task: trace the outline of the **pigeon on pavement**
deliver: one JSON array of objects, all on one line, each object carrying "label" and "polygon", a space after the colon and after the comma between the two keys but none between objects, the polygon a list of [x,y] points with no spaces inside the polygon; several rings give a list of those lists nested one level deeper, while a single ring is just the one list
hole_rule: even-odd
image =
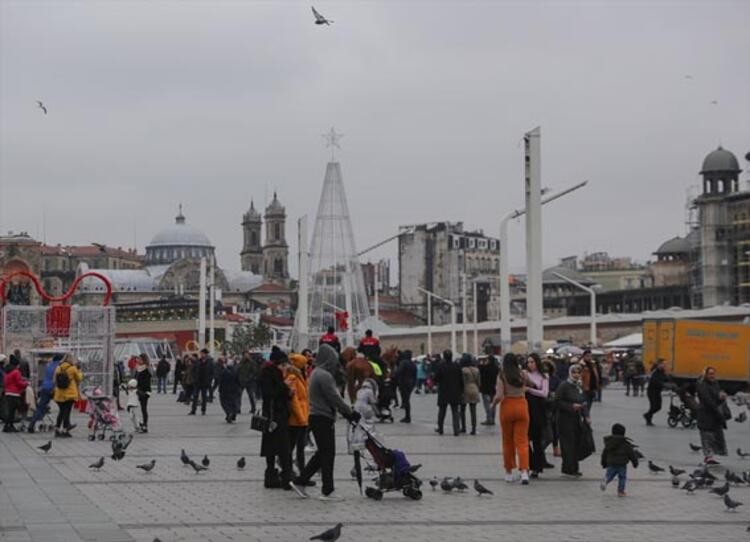
[{"label": "pigeon on pavement", "polygon": [[685,473],[686,471],[682,469],[676,469],[670,465],[669,466],[669,471],[671,475],[676,477],[681,475]]},{"label": "pigeon on pavement", "polygon": [[680,482],[679,478],[677,476],[673,476],[671,483],[672,483],[672,487],[677,488],[679,488]]},{"label": "pigeon on pavement", "polygon": [[435,475],[429,482],[429,484],[434,492],[435,489],[436,491],[436,488],[440,483],[437,477]]},{"label": "pigeon on pavement", "polygon": [[747,413],[743,411],[734,419],[734,421],[740,423],[744,423],[746,420],[747,422]]},{"label": "pigeon on pavement", "polygon": [[143,464],[139,465],[136,465],[136,468],[140,469],[147,473],[150,473],[153,469],[157,460],[153,459],[148,463]]},{"label": "pigeon on pavement", "polygon": [[485,494],[490,495],[494,495],[494,493],[486,488],[476,479],[474,481],[474,488],[478,495],[481,496]]},{"label": "pigeon on pavement", "polygon": [[446,477],[440,482],[440,486],[443,491],[447,492],[451,492],[454,488],[452,481],[447,477]]},{"label": "pigeon on pavement", "polygon": [[665,468],[660,467],[652,462],[650,459],[648,462],[648,467],[650,471],[650,472],[654,473],[663,472]]},{"label": "pigeon on pavement", "polygon": [[742,478],[733,472],[729,470],[728,469],[725,473],[725,478],[728,482],[733,483],[738,485],[740,484],[744,484],[745,482]]},{"label": "pigeon on pavement", "polygon": [[207,455],[204,455],[204,457],[201,462],[201,464],[205,467],[209,467],[210,461]]},{"label": "pigeon on pavement", "polygon": [[200,465],[191,460],[189,460],[189,465],[193,468],[196,473],[207,470],[207,468]]},{"label": "pigeon on pavement", "polygon": [[97,461],[89,465],[89,469],[94,469],[98,471],[104,464],[104,460],[105,462],[104,456],[101,456]]},{"label": "pigeon on pavement", "polygon": [[726,495],[729,491],[730,487],[729,482],[725,482],[724,486],[713,488],[711,488],[709,492],[716,495],[721,497]]},{"label": "pigeon on pavement", "polygon": [[244,456],[240,458],[239,458],[236,464],[237,468],[237,469],[242,470],[246,467],[246,460]]},{"label": "pigeon on pavement", "polygon": [[49,441],[45,444],[37,447],[37,448],[43,451],[45,454],[48,453],[52,446],[52,441]]},{"label": "pigeon on pavement", "polygon": [[737,454],[740,458],[744,459],[748,457],[750,457],[750,452],[744,452],[740,449],[742,448],[737,448]]},{"label": "pigeon on pavement", "polygon": [[464,492],[467,488],[468,490],[468,485],[464,482],[460,476],[458,476],[454,479],[453,484],[452,484],[454,488],[460,492]]},{"label": "pigeon on pavement", "polygon": [[689,443],[689,446],[691,450],[695,452],[699,452],[702,448],[702,446],[694,445],[693,443]]},{"label": "pigeon on pavement", "polygon": [[690,480],[686,482],[685,483],[680,489],[685,490],[686,490],[689,495],[692,495],[695,490],[696,488],[697,490],[697,484],[694,480]]},{"label": "pigeon on pavement", "polygon": [[741,502],[732,500],[728,494],[725,494],[723,499],[724,503],[728,510],[732,511],[736,509],[738,507],[743,505],[743,503]]},{"label": "pigeon on pavement", "polygon": [[180,457],[181,461],[183,464],[183,466],[187,466],[189,465],[191,460],[190,459],[187,455],[184,449],[181,449],[181,453]]},{"label": "pigeon on pavement", "polygon": [[338,523],[336,526],[310,538],[310,540],[320,540],[326,542],[334,542],[339,539],[343,525],[342,523]]}]

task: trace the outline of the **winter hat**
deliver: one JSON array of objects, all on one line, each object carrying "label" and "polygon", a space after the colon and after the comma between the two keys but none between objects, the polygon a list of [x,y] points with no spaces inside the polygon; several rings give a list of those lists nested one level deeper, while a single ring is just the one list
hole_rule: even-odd
[{"label": "winter hat", "polygon": [[277,346],[273,346],[270,354],[269,358],[271,362],[278,365],[287,361],[287,357],[285,353]]},{"label": "winter hat", "polygon": [[133,389],[137,388],[137,382],[135,379],[131,379],[128,383],[128,387],[129,389]]},{"label": "winter hat", "polygon": [[288,356],[290,361],[297,369],[301,370],[305,368],[307,364],[307,358],[301,354],[293,353]]},{"label": "winter hat", "polygon": [[613,435],[617,435],[624,436],[626,432],[626,429],[622,424],[616,423],[612,425],[611,431]]}]

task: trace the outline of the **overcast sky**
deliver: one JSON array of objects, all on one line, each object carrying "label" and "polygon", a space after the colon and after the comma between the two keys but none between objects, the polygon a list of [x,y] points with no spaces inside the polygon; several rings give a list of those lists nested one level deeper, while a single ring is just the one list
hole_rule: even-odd
[{"label": "overcast sky", "polygon": [[[329,154],[320,135],[334,125],[344,135],[339,153],[358,247],[363,248],[395,233],[399,224],[444,220],[460,221],[496,236],[500,215],[523,204],[523,133],[542,126],[542,184],[556,190],[588,178],[590,186],[548,206],[543,215],[545,264],[553,264],[562,256],[598,251],[645,261],[664,239],[684,233],[687,190],[697,184],[702,158],[720,143],[736,154],[744,170],[750,145],[750,2],[385,2],[315,2],[317,9],[335,21],[330,27],[314,25],[309,3],[192,1],[46,2],[0,0],[0,226],[63,244],[98,242],[142,250],[157,230],[171,222],[181,201],[189,223],[203,229],[217,247],[220,266],[238,269],[242,237],[240,221],[252,198],[262,206],[276,189],[288,213],[288,239],[296,255],[296,219],[306,213],[313,222]],[[523,224],[511,225],[511,269],[523,269]],[[394,242],[372,255],[397,257]],[[45,101],[49,115],[36,108],[35,99]],[[743,171],[743,189],[750,177]]]}]

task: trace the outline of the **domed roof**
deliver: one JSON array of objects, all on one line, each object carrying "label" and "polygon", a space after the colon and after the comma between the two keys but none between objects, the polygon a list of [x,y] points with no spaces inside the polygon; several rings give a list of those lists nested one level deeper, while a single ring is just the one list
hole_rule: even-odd
[{"label": "domed roof", "polygon": [[654,254],[675,254],[688,253],[690,250],[690,242],[685,238],[677,236],[664,242],[657,250]]},{"label": "domed roof", "polygon": [[278,200],[276,192],[274,192],[274,196],[272,202],[267,206],[266,210],[266,214],[278,213],[284,213],[285,209]]},{"label": "domed roof", "polygon": [[213,246],[207,236],[199,230],[189,225],[187,225],[180,205],[180,210],[175,219],[175,223],[165,228],[156,234],[152,239],[147,248],[171,246],[182,246],[211,247]]},{"label": "domed roof", "polygon": [[717,149],[709,153],[705,158],[700,173],[702,174],[718,172],[732,172],[736,173],[740,172],[739,164],[737,159],[733,153],[719,146]]},{"label": "domed roof", "polygon": [[251,203],[249,208],[247,212],[245,214],[245,218],[248,219],[256,219],[260,220],[261,216],[259,212],[255,209],[254,204],[254,202],[251,198]]}]

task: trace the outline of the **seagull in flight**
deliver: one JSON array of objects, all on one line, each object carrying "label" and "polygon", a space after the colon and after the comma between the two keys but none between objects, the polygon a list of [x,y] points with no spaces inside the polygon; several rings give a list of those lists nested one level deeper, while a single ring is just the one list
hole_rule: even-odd
[{"label": "seagull in flight", "polygon": [[335,21],[331,20],[330,20],[321,15],[315,8],[311,6],[311,8],[315,18],[315,24],[318,25],[329,25]]},{"label": "seagull in flight", "polygon": [[38,100],[36,101],[38,108],[39,108],[43,111],[46,116],[47,113],[47,109],[43,103],[43,102]]}]

